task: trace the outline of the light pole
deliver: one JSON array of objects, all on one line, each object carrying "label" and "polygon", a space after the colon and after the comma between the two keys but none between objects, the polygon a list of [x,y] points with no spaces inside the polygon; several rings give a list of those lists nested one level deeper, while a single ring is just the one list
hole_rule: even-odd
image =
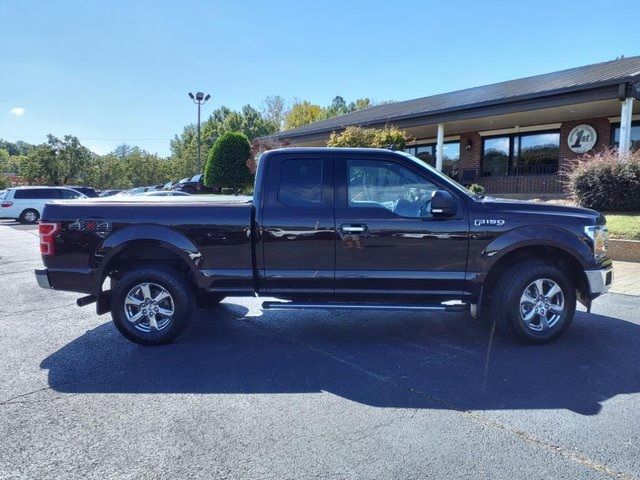
[{"label": "light pole", "polygon": [[208,94],[206,95],[202,92],[197,92],[194,97],[194,94],[190,92],[188,94],[194,103],[198,105],[197,112],[197,173],[199,173],[202,168],[201,157],[201,137],[200,130],[201,106],[212,97]]}]

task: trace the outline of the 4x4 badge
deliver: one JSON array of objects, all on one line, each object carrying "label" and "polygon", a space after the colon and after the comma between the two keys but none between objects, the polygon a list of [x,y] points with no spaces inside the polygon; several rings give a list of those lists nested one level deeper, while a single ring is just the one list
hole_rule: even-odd
[{"label": "4x4 badge", "polygon": [[107,221],[96,221],[88,220],[86,221],[78,219],[67,226],[67,230],[78,231],[86,231],[100,233],[104,233],[112,231],[112,223]]}]

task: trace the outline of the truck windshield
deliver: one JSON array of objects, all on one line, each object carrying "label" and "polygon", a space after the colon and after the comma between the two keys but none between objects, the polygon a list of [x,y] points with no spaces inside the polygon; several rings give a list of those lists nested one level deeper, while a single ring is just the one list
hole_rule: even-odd
[{"label": "truck windshield", "polygon": [[418,165],[422,168],[429,170],[432,174],[438,177],[441,181],[449,186],[453,189],[475,200],[479,198],[474,195],[468,189],[458,183],[446,175],[436,170],[436,169],[422,161],[416,157],[405,152],[399,151],[396,152],[408,158]]}]

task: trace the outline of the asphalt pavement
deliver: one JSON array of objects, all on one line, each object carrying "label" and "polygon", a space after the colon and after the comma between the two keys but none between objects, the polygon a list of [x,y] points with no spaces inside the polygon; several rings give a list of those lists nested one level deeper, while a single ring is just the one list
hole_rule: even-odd
[{"label": "asphalt pavement", "polygon": [[569,332],[560,340],[546,346],[526,347],[492,335],[490,328],[464,314],[442,314],[370,312],[262,312],[256,299],[229,298],[216,309],[195,311],[189,331],[174,345],[144,348],[126,341],[115,329],[108,316],[96,316],[94,307],[75,307],[76,294],[38,289],[32,270],[41,264],[36,229],[0,220],[0,478],[206,478],[227,479],[370,478],[378,479],[474,478],[545,479],[640,478],[640,297],[610,294],[596,301],[592,313],[579,312]]}]

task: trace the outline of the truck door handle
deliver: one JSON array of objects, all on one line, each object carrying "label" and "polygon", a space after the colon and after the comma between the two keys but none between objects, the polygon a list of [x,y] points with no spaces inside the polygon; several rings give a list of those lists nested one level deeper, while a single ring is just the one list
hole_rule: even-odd
[{"label": "truck door handle", "polygon": [[341,226],[341,232],[344,234],[360,234],[364,233],[366,229],[366,225],[356,225],[344,224],[342,225]]}]

